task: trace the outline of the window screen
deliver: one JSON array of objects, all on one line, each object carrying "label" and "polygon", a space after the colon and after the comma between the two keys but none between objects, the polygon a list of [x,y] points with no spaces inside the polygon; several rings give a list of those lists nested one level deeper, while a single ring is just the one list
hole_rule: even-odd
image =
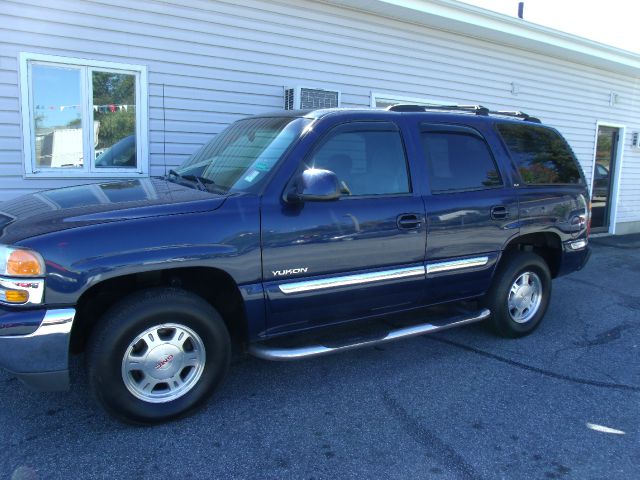
[{"label": "window screen", "polygon": [[331,170],[338,176],[344,195],[371,195],[409,193],[410,189],[404,148],[400,134],[392,125],[389,130],[382,130],[378,124],[370,129],[366,126],[358,127],[349,126],[346,130],[340,127],[331,132],[321,145],[314,153],[308,163],[309,167]]},{"label": "window screen", "polygon": [[436,131],[432,132],[422,132],[421,136],[425,158],[427,163],[428,179],[432,193],[441,193],[451,191],[484,189],[502,185],[501,179],[489,149],[484,140],[475,135],[458,132]]},{"label": "window screen", "polygon": [[519,171],[523,181],[528,184],[574,184],[583,183],[579,168],[570,148],[565,140],[556,132],[547,128],[522,124],[509,124],[505,123],[496,125]]}]

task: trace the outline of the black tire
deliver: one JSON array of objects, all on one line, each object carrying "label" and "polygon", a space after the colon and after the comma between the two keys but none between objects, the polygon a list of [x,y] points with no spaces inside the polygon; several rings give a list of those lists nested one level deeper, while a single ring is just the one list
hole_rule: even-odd
[{"label": "black tire", "polygon": [[[491,310],[491,317],[488,322],[489,325],[495,333],[503,337],[514,338],[525,336],[533,332],[539,325],[547,310],[551,294],[552,284],[550,271],[544,259],[534,253],[517,251],[505,254],[497,268],[492,285],[484,298],[482,304]],[[514,312],[518,318],[518,310],[509,309],[509,295],[513,285],[525,272],[530,272],[536,275],[541,284],[540,302],[536,309],[525,310],[519,322],[514,319]],[[532,316],[526,320],[527,315]],[[536,281],[532,280],[532,284]]]},{"label": "black tire", "polygon": [[[156,288],[133,293],[107,311],[89,338],[87,355],[89,383],[94,395],[107,412],[125,422],[137,424],[157,424],[190,414],[205,402],[224,378],[229,368],[231,353],[231,343],[229,333],[219,313],[201,297],[179,289],[169,288]],[[152,402],[136,397],[125,383],[123,358],[130,351],[132,342],[147,329],[166,324],[182,326],[196,335],[204,349],[197,349],[202,359],[198,364],[198,374],[193,374],[189,389],[177,398]],[[176,366],[168,366],[175,371],[190,374],[190,367],[181,367],[176,359]],[[149,368],[152,355],[148,354],[144,361],[145,368]],[[166,345],[157,334],[159,345]],[[164,363],[158,363],[155,368],[164,368]]]}]

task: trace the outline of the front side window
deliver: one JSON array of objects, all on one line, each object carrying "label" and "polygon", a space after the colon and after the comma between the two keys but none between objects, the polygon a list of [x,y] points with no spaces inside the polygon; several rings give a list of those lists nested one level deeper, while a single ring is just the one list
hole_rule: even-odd
[{"label": "front side window", "polygon": [[22,54],[21,66],[27,74],[22,76],[24,121],[25,159],[25,173],[30,174],[61,176],[117,176],[146,173],[149,169],[146,159],[146,94],[142,92],[146,79],[146,72],[143,67],[39,55]]},{"label": "front side window", "polygon": [[497,128],[503,139],[511,156],[517,167],[523,182],[530,184],[575,184],[584,183],[575,158],[567,142],[556,132],[548,128],[524,124],[498,123]]},{"label": "front side window", "polygon": [[342,186],[343,194],[356,196],[367,195],[383,195],[409,193],[410,189],[404,148],[401,136],[395,125],[379,122],[369,124],[363,123],[338,127],[329,133],[307,161],[307,167],[330,170],[336,174]]},{"label": "front side window", "polygon": [[443,193],[455,191],[476,190],[497,187],[503,184],[494,160],[488,147],[484,140],[476,135],[459,131],[422,131],[421,136],[422,144],[425,160],[427,164],[428,179],[432,193]]}]

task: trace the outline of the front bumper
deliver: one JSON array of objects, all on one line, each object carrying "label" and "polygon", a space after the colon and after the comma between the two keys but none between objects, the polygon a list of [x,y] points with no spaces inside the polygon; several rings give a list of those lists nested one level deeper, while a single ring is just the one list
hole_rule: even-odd
[{"label": "front bumper", "polygon": [[[66,390],[69,386],[69,343],[72,324],[75,316],[75,309],[71,308],[60,309],[21,311],[0,311],[0,367],[12,373],[29,386],[37,390],[44,391]],[[31,329],[35,331],[25,334],[23,329]],[[34,322],[38,326],[33,329]]]}]

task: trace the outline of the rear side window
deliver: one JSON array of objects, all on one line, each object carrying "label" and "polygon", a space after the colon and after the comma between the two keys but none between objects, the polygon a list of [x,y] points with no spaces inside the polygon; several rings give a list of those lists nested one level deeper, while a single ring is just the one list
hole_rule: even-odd
[{"label": "rear side window", "polygon": [[461,129],[457,131],[421,131],[421,137],[424,154],[427,165],[428,179],[432,193],[444,193],[454,191],[483,189],[501,186],[502,180],[490,151],[484,140],[475,134],[466,133]]},{"label": "rear side window", "polygon": [[547,128],[522,124],[504,124],[496,125],[523,180],[526,184],[579,184],[583,182],[577,163],[569,146],[562,136],[553,130]]},{"label": "rear side window", "polygon": [[379,122],[358,122],[337,127],[328,134],[306,163],[310,167],[331,170],[337,175],[342,187],[343,194],[355,196],[401,194],[410,192],[409,179],[403,142],[396,125]]}]

